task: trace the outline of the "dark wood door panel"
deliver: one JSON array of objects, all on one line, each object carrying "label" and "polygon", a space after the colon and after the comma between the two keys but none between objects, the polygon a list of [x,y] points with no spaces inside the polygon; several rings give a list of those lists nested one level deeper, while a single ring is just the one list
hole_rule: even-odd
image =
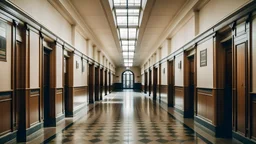
[{"label": "dark wood door panel", "polygon": [[245,44],[241,44],[237,46],[237,130],[242,133],[243,133],[244,135],[246,126],[245,123],[246,111],[245,107],[246,101],[245,97],[246,95],[245,88],[246,84],[245,77]]},{"label": "dark wood door panel", "polygon": [[56,116],[58,116],[62,114],[63,114],[63,110],[62,112],[63,108],[63,94],[62,89],[57,89],[56,94],[55,107],[56,105]]},{"label": "dark wood door panel", "polygon": [[12,121],[11,117],[12,113],[11,109],[12,110],[11,106],[12,104],[12,100],[10,95],[6,96],[0,96],[0,117],[1,115],[0,124],[0,136],[7,133],[11,131],[11,125]]},{"label": "dark wood door panel", "polygon": [[252,115],[253,113],[252,118],[253,116],[252,121],[252,126],[253,124],[252,129],[252,135],[255,140],[256,140],[256,101],[253,101],[252,110]]},{"label": "dark wood door panel", "polygon": [[39,122],[39,113],[40,109],[39,111],[40,99],[39,101],[40,97],[39,90],[31,90],[29,103],[30,103],[29,107],[30,111],[30,126]]},{"label": "dark wood door panel", "polygon": [[175,107],[180,109],[183,110],[184,110],[184,91],[183,87],[175,87],[174,98],[175,96]]}]

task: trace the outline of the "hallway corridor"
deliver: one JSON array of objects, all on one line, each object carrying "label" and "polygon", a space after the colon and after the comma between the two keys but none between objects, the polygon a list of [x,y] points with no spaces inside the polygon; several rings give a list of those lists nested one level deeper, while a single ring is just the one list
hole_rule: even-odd
[{"label": "hallway corridor", "polygon": [[129,91],[128,90],[123,92],[116,92],[107,96],[105,99],[94,108],[85,116],[76,122],[70,127],[65,130],[61,133],[57,134],[55,138],[44,142],[49,143],[89,143],[111,143],[111,144],[115,143],[120,144],[125,143],[134,143],[139,144],[148,143],[150,144],[155,143],[192,144],[197,143],[201,144],[205,142],[192,130],[173,118],[163,109],[157,104],[153,103],[153,101],[149,98],[140,93]]}]

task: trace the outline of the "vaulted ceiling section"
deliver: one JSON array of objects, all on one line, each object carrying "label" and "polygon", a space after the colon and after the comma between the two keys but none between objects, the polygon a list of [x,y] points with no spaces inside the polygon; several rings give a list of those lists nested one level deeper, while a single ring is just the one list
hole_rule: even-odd
[{"label": "vaulted ceiling section", "polygon": [[[70,0],[71,3],[76,10],[95,35],[100,41],[102,45],[102,49],[108,54],[115,64],[117,66],[131,66],[140,66],[145,59],[151,54],[153,50],[152,47],[157,41],[161,35],[180,10],[181,10],[186,3],[187,0],[128,0],[130,2],[134,4],[139,2],[138,6],[134,5],[128,6],[127,0],[74,0]],[[140,20],[133,18],[130,19],[130,27],[129,24],[129,16],[127,20],[123,20],[117,19],[117,14],[121,15],[125,13],[125,14],[136,15],[138,14]],[[121,42],[126,39],[129,39],[131,43],[133,38],[135,43],[129,47]],[[126,23],[126,25],[121,26],[121,23]],[[127,29],[128,27],[137,29]],[[114,3],[120,2],[120,5]]]}]

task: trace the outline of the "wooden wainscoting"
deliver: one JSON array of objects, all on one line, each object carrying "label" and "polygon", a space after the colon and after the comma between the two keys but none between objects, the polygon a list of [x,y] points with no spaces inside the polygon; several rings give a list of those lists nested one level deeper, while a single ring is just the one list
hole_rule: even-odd
[{"label": "wooden wainscoting", "polygon": [[11,132],[12,128],[12,99],[13,101],[12,96],[12,91],[8,91],[4,92],[0,92],[0,113],[1,117],[0,122],[0,136],[1,136],[10,132]]},{"label": "wooden wainscoting", "polygon": [[175,108],[176,108],[183,111],[184,109],[184,88],[180,86],[175,86],[174,94],[175,104]]},{"label": "wooden wainscoting", "polygon": [[161,99],[161,95],[160,88],[161,86],[157,84],[156,87],[156,98],[160,100]]},{"label": "wooden wainscoting", "polygon": [[75,111],[81,107],[82,106],[88,103],[88,86],[82,86],[80,87],[74,87],[74,99],[73,97],[74,101],[74,111]]},{"label": "wooden wainscoting", "polygon": [[212,90],[210,89],[197,89],[197,116],[208,122],[212,123],[212,122],[214,118],[214,103],[213,103],[214,101],[212,93]]},{"label": "wooden wainscoting", "polygon": [[29,114],[30,120],[29,118],[30,127],[35,125],[39,123],[40,121],[40,89],[32,89],[30,90],[29,105],[29,112],[30,110]]},{"label": "wooden wainscoting", "polygon": [[161,88],[160,89],[161,101],[167,104],[168,104],[168,100],[167,96],[168,90],[168,86],[166,85],[160,85]]},{"label": "wooden wainscoting", "polygon": [[63,110],[64,106],[63,103],[64,99],[63,94],[63,89],[61,88],[57,88],[56,93],[56,98],[55,102],[56,110],[56,117],[58,117],[64,114],[64,108]]},{"label": "wooden wainscoting", "polygon": [[252,117],[252,137],[255,141],[256,139],[256,93],[252,93],[251,96],[253,101],[252,102],[252,113],[251,111]]}]

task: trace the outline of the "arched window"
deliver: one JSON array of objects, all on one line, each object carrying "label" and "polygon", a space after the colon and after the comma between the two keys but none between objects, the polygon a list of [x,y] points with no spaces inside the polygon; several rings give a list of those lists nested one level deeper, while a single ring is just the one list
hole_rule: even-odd
[{"label": "arched window", "polygon": [[133,87],[134,80],[134,76],[133,72],[129,71],[124,71],[126,72],[123,72],[122,78],[123,82],[122,80],[123,86],[123,88],[128,89],[132,89]]}]

